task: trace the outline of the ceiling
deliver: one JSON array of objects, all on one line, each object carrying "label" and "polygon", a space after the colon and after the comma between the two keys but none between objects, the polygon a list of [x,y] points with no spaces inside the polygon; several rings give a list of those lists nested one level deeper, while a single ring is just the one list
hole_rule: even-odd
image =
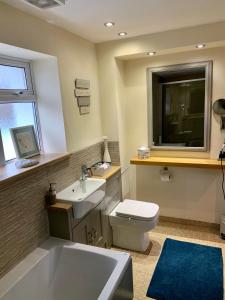
[{"label": "ceiling", "polygon": [[[225,0],[66,0],[66,5],[46,10],[41,10],[32,6],[21,0],[1,0],[3,2],[41,18],[89,40],[95,43],[147,34],[204,24],[212,23],[225,20]],[[114,28],[106,28],[103,24],[108,21],[116,22]],[[119,37],[117,33],[123,31],[129,34],[125,37]]]}]

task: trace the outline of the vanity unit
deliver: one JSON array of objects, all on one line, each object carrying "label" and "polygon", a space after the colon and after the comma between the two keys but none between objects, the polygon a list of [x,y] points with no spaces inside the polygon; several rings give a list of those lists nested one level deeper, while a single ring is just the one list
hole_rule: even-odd
[{"label": "vanity unit", "polygon": [[[95,191],[96,197],[101,197],[101,200],[96,201],[96,206],[95,203],[95,198],[93,201],[93,195],[88,202],[86,201],[89,206],[87,214],[86,212],[81,210],[77,201],[76,206],[66,201],[61,201],[48,207],[50,234],[52,236],[65,239],[84,244],[92,245],[100,247],[111,247],[112,243],[112,234],[111,227],[109,223],[109,214],[119,202],[122,198],[121,172],[119,166],[112,166],[111,170],[103,177],[93,177],[86,185],[95,184],[94,179],[98,179],[105,180],[105,184]],[[74,191],[74,189],[78,189],[76,182],[73,186],[63,191],[64,194],[68,193],[70,188]]]}]

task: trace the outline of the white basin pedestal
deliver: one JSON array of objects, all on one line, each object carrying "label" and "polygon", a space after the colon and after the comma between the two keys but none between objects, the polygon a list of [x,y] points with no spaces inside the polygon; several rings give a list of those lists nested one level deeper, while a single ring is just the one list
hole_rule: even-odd
[{"label": "white basin pedestal", "polygon": [[70,203],[73,207],[74,219],[80,219],[101,202],[105,196],[105,191],[106,181],[103,179],[99,179],[89,178],[83,181],[79,180],[74,183],[65,189],[58,193],[56,197],[58,202],[65,202]]}]

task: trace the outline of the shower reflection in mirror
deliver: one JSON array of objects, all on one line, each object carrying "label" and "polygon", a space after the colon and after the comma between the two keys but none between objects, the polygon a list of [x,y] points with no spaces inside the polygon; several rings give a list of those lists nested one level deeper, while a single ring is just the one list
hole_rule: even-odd
[{"label": "shower reflection in mirror", "polygon": [[208,151],[209,145],[210,123],[211,84],[212,72],[212,62],[205,62],[177,65],[148,69],[148,115],[149,141],[150,147],[154,149],[204,151]]}]

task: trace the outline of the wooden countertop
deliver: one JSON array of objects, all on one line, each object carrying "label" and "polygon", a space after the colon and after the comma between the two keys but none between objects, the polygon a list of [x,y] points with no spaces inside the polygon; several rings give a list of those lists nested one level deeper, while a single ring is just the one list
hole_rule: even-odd
[{"label": "wooden countertop", "polygon": [[57,202],[56,203],[52,205],[48,205],[47,208],[49,210],[60,210],[60,211],[62,210],[67,211],[71,209],[72,207],[72,205],[67,203]]},{"label": "wooden countertop", "polygon": [[154,165],[159,166],[163,166],[168,167],[166,166],[183,167],[202,168],[215,169],[219,169],[221,166],[221,162],[215,159],[211,159],[193,158],[183,158],[163,157],[151,157],[147,159],[139,159],[137,156],[130,160],[130,164],[137,165],[144,165],[148,166]]},{"label": "wooden countertop", "polygon": [[119,171],[122,169],[120,168],[122,167],[118,166],[113,165],[108,171],[104,176],[93,176],[91,177],[96,178],[108,180],[110,178]]},{"label": "wooden countertop", "polygon": [[33,159],[35,159],[39,160],[39,164],[31,167],[25,168],[17,169],[15,165],[15,161],[7,163],[6,165],[0,167],[0,186],[10,183],[17,179],[27,175],[33,172],[39,168],[41,168],[47,165],[50,165],[68,158],[70,157],[70,154],[66,153],[60,154],[43,154],[33,157]]}]

